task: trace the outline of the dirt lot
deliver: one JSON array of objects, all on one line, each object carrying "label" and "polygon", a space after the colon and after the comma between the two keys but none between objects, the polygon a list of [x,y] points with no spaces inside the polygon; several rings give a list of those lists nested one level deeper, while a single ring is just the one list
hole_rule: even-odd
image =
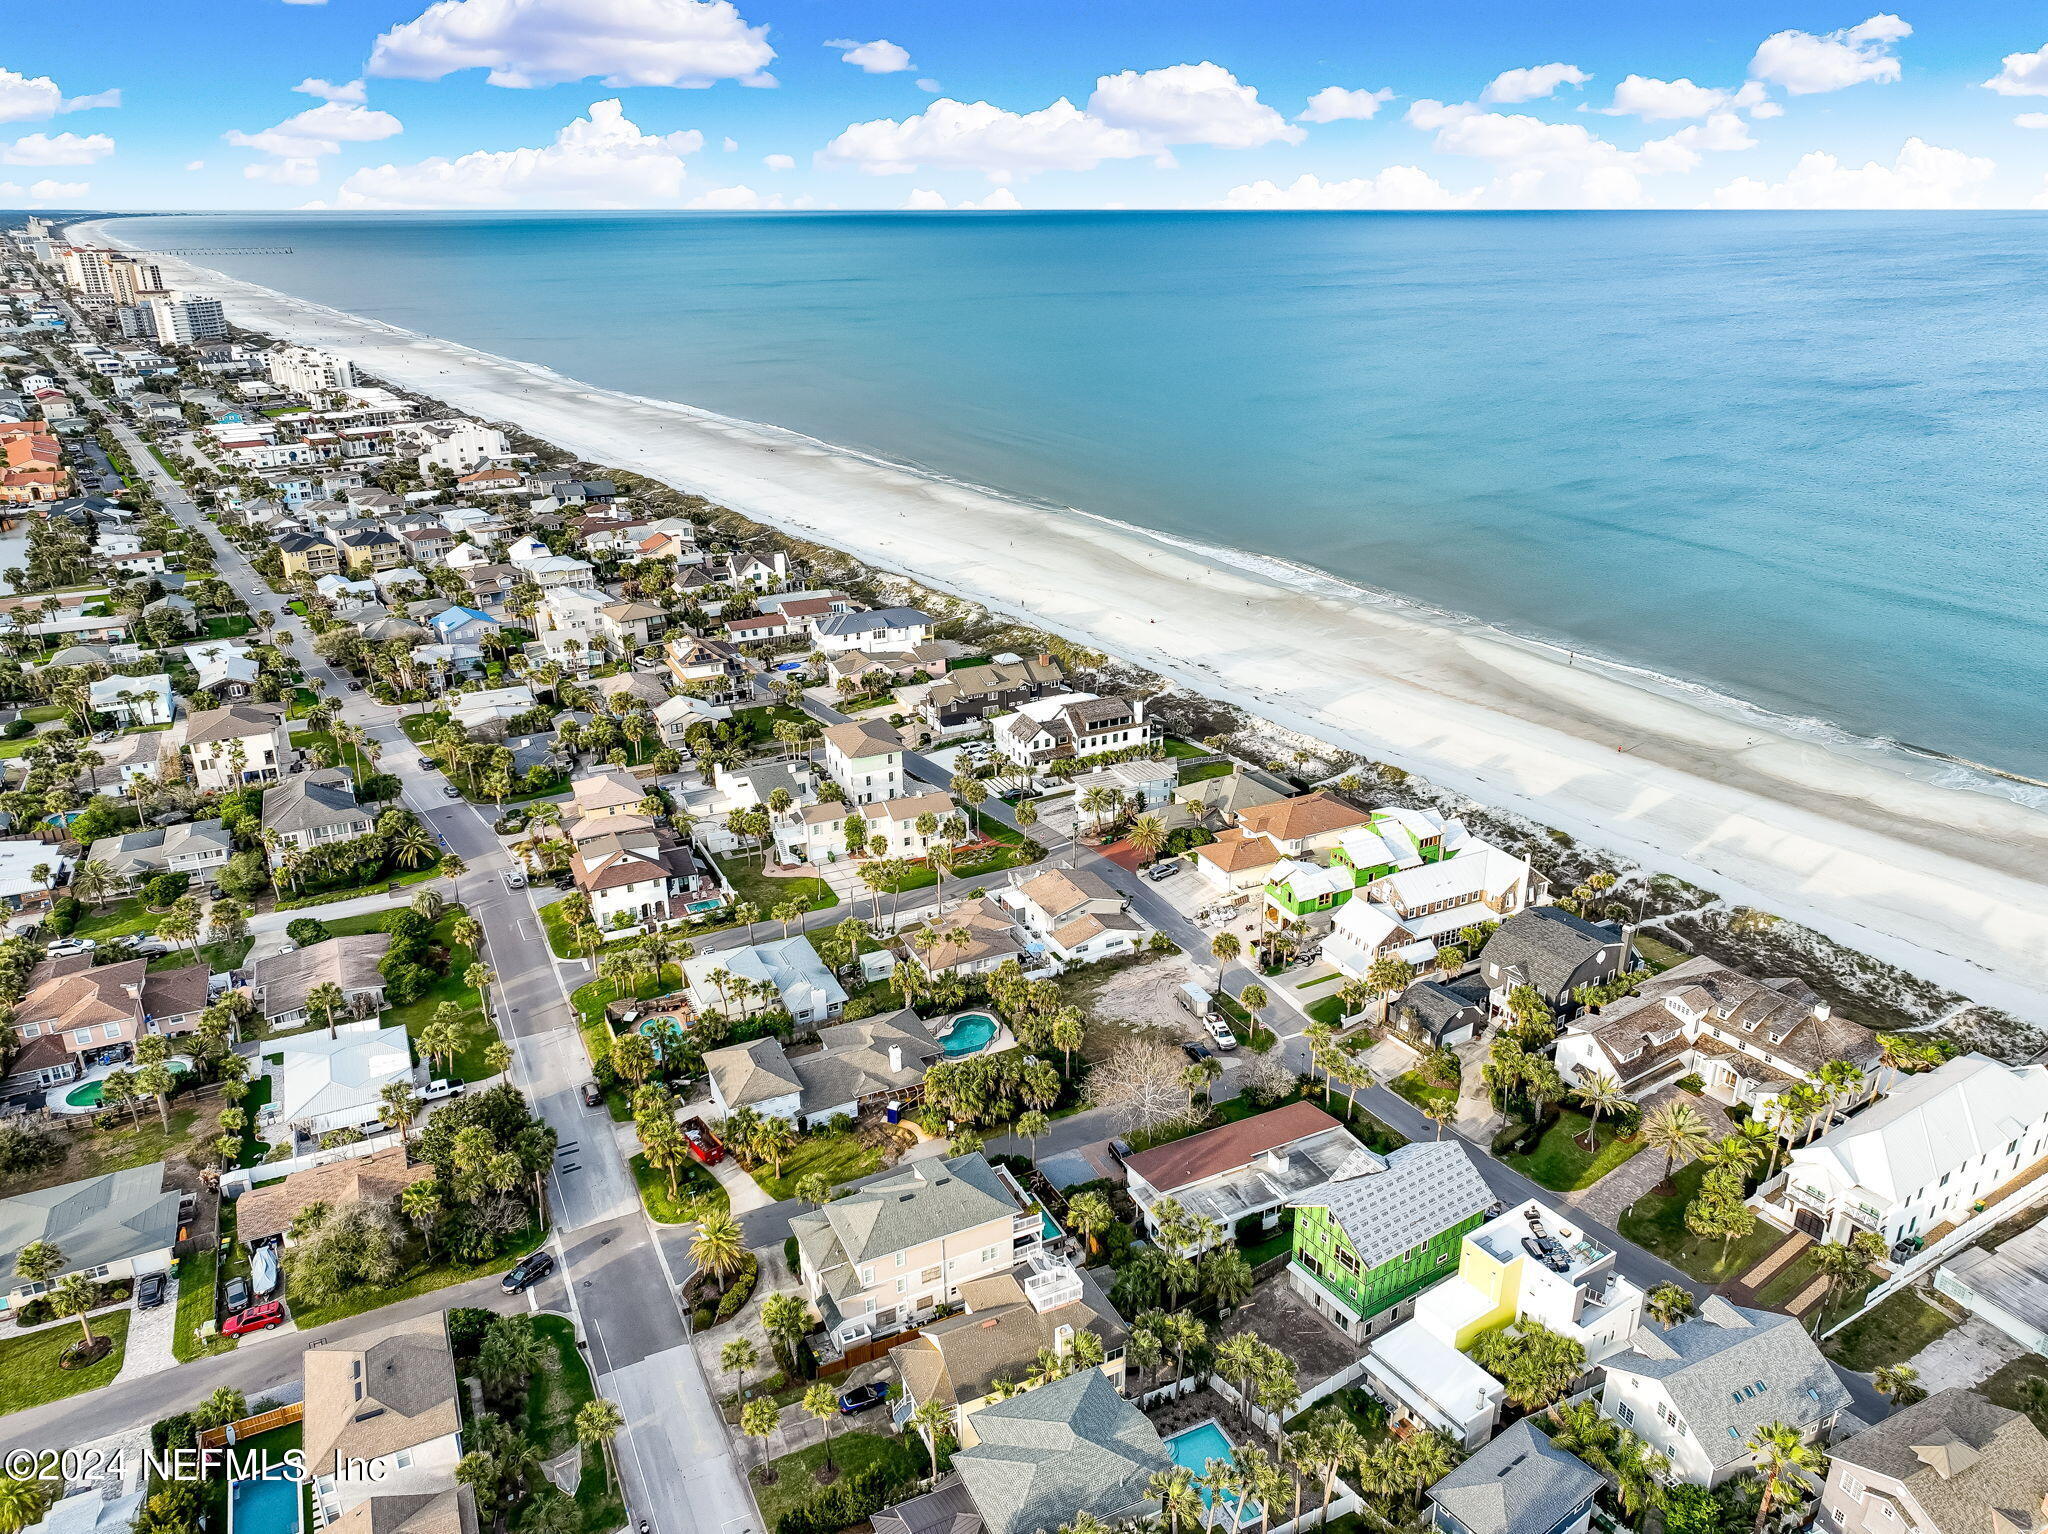
[{"label": "dirt lot", "polygon": [[1084,1052],[1090,1059],[1100,1059],[1119,1044],[1141,1032],[1181,1039],[1197,1038],[1198,1024],[1175,1000],[1179,985],[1191,980],[1207,985],[1214,976],[1211,967],[1199,966],[1183,955],[1116,970],[1078,1001],[1088,1016],[1088,1029]]}]

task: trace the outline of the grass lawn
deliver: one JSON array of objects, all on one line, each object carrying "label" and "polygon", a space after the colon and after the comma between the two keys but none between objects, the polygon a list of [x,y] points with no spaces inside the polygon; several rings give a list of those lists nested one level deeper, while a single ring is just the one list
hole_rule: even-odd
[{"label": "grass lawn", "polygon": [[441,872],[438,855],[435,861],[417,869],[393,871],[365,885],[328,890],[276,901],[273,910],[292,910],[307,909],[385,892],[385,885],[395,883],[403,887],[440,877]]},{"label": "grass lawn", "polygon": [[863,1144],[856,1134],[823,1130],[801,1136],[792,1150],[783,1158],[781,1176],[776,1176],[773,1165],[765,1163],[754,1172],[756,1182],[776,1200],[792,1198],[798,1181],[816,1172],[835,1186],[881,1170],[883,1163],[880,1148]]},{"label": "grass lawn", "polygon": [[1588,1150],[1580,1138],[1586,1134],[1592,1121],[1585,1115],[1566,1110],[1544,1135],[1533,1151],[1500,1158],[1547,1188],[1557,1191],[1571,1191],[1591,1186],[1643,1149],[1641,1140],[1623,1138],[1612,1124],[1599,1125],[1594,1149]]},{"label": "grass lawn", "polygon": [[[225,974],[239,967],[253,946],[255,940],[251,937],[202,945],[199,951],[199,960],[207,965],[212,974]],[[195,961],[189,949],[150,960],[147,972],[154,974],[190,966]]]},{"label": "grass lawn", "polygon": [[154,443],[149,443],[148,448],[151,455],[157,462],[164,472],[175,481],[182,478],[165,455]]},{"label": "grass lawn", "polygon": [[1230,761],[1220,761],[1181,766],[1179,770],[1179,785],[1184,786],[1228,775],[1235,769]]},{"label": "grass lawn", "polygon": [[1847,1368],[1867,1373],[1885,1365],[1902,1363],[1958,1324],[1918,1289],[1909,1287],[1893,1294],[1827,1340],[1824,1347],[1830,1356]]},{"label": "grass lawn", "polygon": [[115,902],[81,917],[72,935],[104,943],[115,939],[135,936],[153,931],[162,914],[149,912],[141,896],[137,895]]},{"label": "grass lawn", "polygon": [[216,1319],[216,1254],[209,1248],[181,1259],[178,1268],[178,1291],[176,1325],[173,1340],[173,1353],[180,1363],[232,1350],[237,1344],[237,1339],[217,1336],[202,1340],[197,1334],[200,1326]]},{"label": "grass lawn", "polygon": [[[484,1052],[499,1038],[496,1030],[483,1014],[480,996],[462,978],[475,959],[473,950],[453,940],[452,923],[464,912],[462,907],[448,907],[434,925],[432,942],[449,950],[448,972],[434,981],[419,1000],[387,1011],[385,1022],[404,1026],[415,1040],[443,1003],[453,1003],[461,1009],[461,1044],[451,1064],[454,1079],[477,1082],[490,1074]],[[332,925],[337,934],[351,923],[346,919]],[[371,921],[380,920],[383,913],[371,913]],[[437,1062],[436,1073],[449,1067]]]},{"label": "grass lawn", "polygon": [[774,725],[780,722],[793,723],[808,729],[817,729],[816,721],[800,709],[779,705],[735,710],[730,718],[732,722],[746,728],[750,745],[764,745],[772,742]]},{"label": "grass lawn", "polygon": [[[2048,1364],[2039,1356],[2028,1354],[2005,1365],[1974,1387],[1977,1392],[1998,1405],[2011,1410],[2027,1412],[2030,1404],[2020,1388],[2030,1381],[2048,1379]],[[2044,1417],[2035,1416],[2036,1426],[2042,1426]]]},{"label": "grass lawn", "polygon": [[[574,1420],[579,1409],[597,1396],[589,1367],[576,1343],[573,1325],[565,1316],[543,1315],[533,1318],[534,1331],[549,1346],[550,1354],[530,1384],[523,1431],[546,1459],[576,1447]],[[575,1500],[581,1517],[581,1534],[606,1534],[625,1525],[625,1508],[618,1488],[609,1481],[603,1449],[593,1446],[584,1450]]]},{"label": "grass lawn", "polygon": [[115,1346],[90,1368],[68,1372],[58,1366],[62,1353],[82,1335],[75,1325],[52,1327],[0,1343],[0,1415],[37,1406],[106,1385],[120,1373],[132,1311],[125,1308],[93,1320],[94,1334],[114,1339]]},{"label": "grass lawn", "polygon": [[714,858],[713,862],[735,894],[737,901],[755,905],[764,917],[776,906],[791,900],[802,899],[811,911],[837,905],[837,897],[822,879],[806,876],[780,878],[763,875],[758,861],[741,856],[732,856],[722,860]]},{"label": "grass lawn", "polygon": [[562,909],[563,902],[557,901],[539,908],[539,917],[551,951],[556,958],[575,959],[584,957],[583,951],[570,940],[570,925]]},{"label": "grass lawn", "polygon": [[358,786],[376,772],[376,768],[365,753],[353,746],[342,746],[331,732],[320,730],[302,730],[292,734],[292,744],[310,755],[317,750],[324,750],[336,764],[346,768]]},{"label": "grass lawn", "polygon": [[668,1174],[652,1166],[643,1154],[631,1157],[632,1170],[649,1218],[660,1224],[695,1224],[708,1213],[729,1211],[729,1197],[725,1188],[710,1171],[691,1159],[677,1169],[678,1193],[671,1194]]},{"label": "grass lawn", "polygon": [[1691,956],[1678,948],[1638,932],[1634,935],[1634,948],[1658,973],[1675,966]]},{"label": "grass lawn", "polygon": [[1169,759],[1186,757],[1213,755],[1207,748],[1195,743],[1168,736],[1161,739],[1162,754]]},{"label": "grass lawn", "polygon": [[[828,1444],[823,1441],[772,1461],[751,1474],[754,1493],[765,1528],[773,1528],[778,1517],[822,1488],[818,1478],[824,1469]],[[909,1477],[918,1473],[923,1455],[903,1439],[869,1432],[836,1432],[829,1443],[832,1461],[841,1474],[882,1465]],[[774,1474],[773,1482],[763,1481],[764,1472]]]},{"label": "grass lawn", "polygon": [[204,638],[210,640],[236,638],[249,633],[254,626],[253,619],[246,614],[219,614],[206,617]]},{"label": "grass lawn", "polygon": [[1684,1209],[1698,1191],[1705,1171],[1704,1163],[1696,1162],[1676,1173],[1672,1194],[1646,1193],[1620,1215],[1619,1234],[1698,1279],[1718,1284],[1747,1272],[1789,1237],[1760,1219],[1751,1233],[1736,1240],[1724,1253],[1722,1238],[1696,1236],[1684,1226]]},{"label": "grass lawn", "polygon": [[[1813,1260],[1813,1247],[1809,1246],[1796,1258],[1782,1267],[1756,1292],[1755,1302],[1765,1308],[1791,1312],[1794,1303],[1820,1276]],[[1803,1316],[1812,1331],[1821,1332],[1860,1308],[1864,1296],[1877,1281],[1876,1274],[1866,1271],[1863,1279],[1838,1286],[1831,1297],[1816,1301]]]},{"label": "grass lawn", "polygon": [[1418,1072],[1407,1072],[1387,1084],[1397,1093],[1419,1108],[1426,1109],[1433,1103],[1443,1102],[1455,1106],[1459,1095],[1457,1088],[1440,1086],[1427,1082]]},{"label": "grass lawn", "polygon": [[502,1273],[521,1255],[539,1246],[545,1232],[532,1224],[506,1241],[496,1256],[474,1265],[446,1260],[414,1263],[392,1285],[362,1288],[322,1306],[292,1307],[292,1317],[304,1332],[390,1304],[495,1273]]}]

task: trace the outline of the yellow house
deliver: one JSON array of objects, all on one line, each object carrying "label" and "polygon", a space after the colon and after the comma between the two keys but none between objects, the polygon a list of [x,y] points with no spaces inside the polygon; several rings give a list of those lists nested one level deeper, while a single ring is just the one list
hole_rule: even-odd
[{"label": "yellow house", "polygon": [[342,566],[342,555],[336,547],[325,540],[306,533],[292,533],[279,541],[278,547],[286,583],[291,584],[304,577],[316,580],[325,575],[340,573]]}]

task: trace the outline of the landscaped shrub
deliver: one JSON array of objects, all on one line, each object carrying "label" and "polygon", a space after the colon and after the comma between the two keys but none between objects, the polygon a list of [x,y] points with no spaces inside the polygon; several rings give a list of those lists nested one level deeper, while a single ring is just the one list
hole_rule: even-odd
[{"label": "landscaped shrub", "polygon": [[324,922],[314,918],[301,918],[290,921],[286,929],[287,935],[293,943],[302,948],[327,940],[331,936],[331,932]]},{"label": "landscaped shrub", "polygon": [[143,891],[145,903],[155,909],[167,908],[187,891],[191,878],[187,874],[166,872],[154,876],[146,884]]},{"label": "landscaped shrub", "polygon": [[458,1307],[450,1310],[447,1317],[451,1348],[458,1359],[466,1360],[474,1357],[480,1349],[486,1329],[496,1317],[490,1310],[472,1307]]},{"label": "landscaped shrub", "polygon": [[69,935],[83,915],[85,909],[82,903],[74,897],[64,896],[55,901],[51,909],[49,924],[59,935]]},{"label": "landscaped shrub", "polygon": [[882,1465],[871,1465],[844,1475],[837,1483],[788,1509],[776,1519],[775,1534],[829,1534],[867,1519],[873,1514],[899,1500],[914,1486],[916,1477],[905,1469]]},{"label": "landscaped shrub", "polygon": [[34,731],[34,723],[24,718],[18,718],[9,722],[0,733],[8,739],[22,739]]},{"label": "landscaped shrub", "polygon": [[734,1278],[730,1287],[722,1293],[717,1303],[714,1323],[726,1321],[736,1314],[751,1296],[758,1280],[758,1261],[749,1253],[745,1265]]}]

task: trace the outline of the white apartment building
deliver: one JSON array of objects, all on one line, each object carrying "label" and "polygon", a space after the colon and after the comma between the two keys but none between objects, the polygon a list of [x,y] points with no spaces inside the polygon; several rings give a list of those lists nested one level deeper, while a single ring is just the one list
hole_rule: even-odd
[{"label": "white apartment building", "polygon": [[422,422],[410,432],[422,446],[417,463],[423,475],[439,469],[459,475],[469,473],[511,453],[510,442],[502,431],[481,422],[466,420]]},{"label": "white apartment building", "polygon": [[217,298],[161,293],[147,295],[138,306],[149,316],[149,334],[162,344],[189,345],[228,338],[228,326],[221,302]]},{"label": "white apartment building", "polygon": [[278,385],[300,395],[308,396],[345,390],[355,387],[358,373],[347,358],[313,348],[287,345],[273,349],[269,359],[269,377]]}]

